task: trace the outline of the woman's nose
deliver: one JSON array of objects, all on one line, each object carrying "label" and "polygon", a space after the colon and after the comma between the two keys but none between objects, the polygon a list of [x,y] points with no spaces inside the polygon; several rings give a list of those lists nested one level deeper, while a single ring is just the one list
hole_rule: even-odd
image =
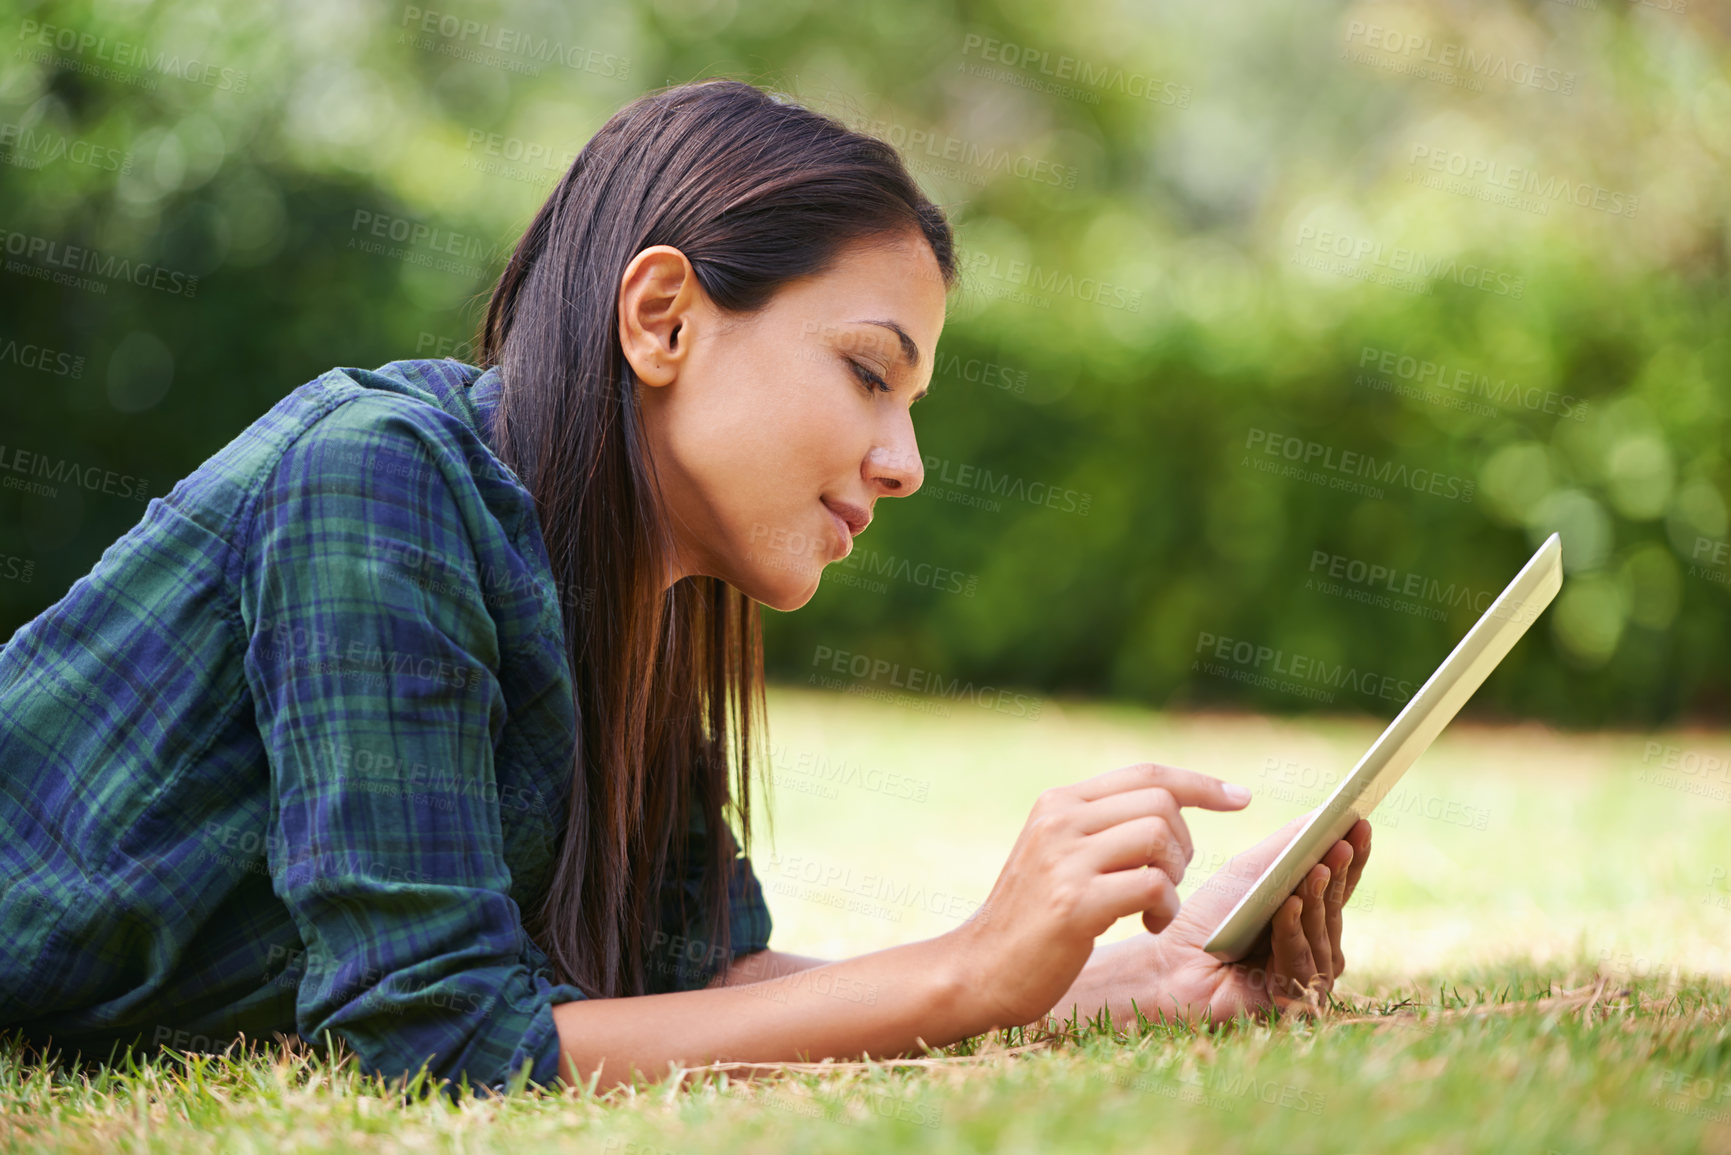
[{"label": "woman's nose", "polygon": [[905,497],[917,491],[923,482],[924,468],[916,444],[910,439],[906,445],[876,448],[868,460],[868,480],[885,496]]}]

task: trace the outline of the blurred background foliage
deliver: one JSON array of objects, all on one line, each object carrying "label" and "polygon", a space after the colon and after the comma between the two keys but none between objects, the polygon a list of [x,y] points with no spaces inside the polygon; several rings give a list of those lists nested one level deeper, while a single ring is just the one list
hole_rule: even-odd
[{"label": "blurred background foliage", "polygon": [[[761,84],[893,141],[956,226],[968,272],[952,303],[930,396],[915,412],[929,491],[891,504],[803,610],[766,616],[771,672],[803,681],[820,646],[1030,692],[1283,711],[1318,707],[1309,695],[1202,670],[1214,637],[1419,684],[1477,615],[1436,590],[1497,591],[1552,530],[1564,533],[1568,579],[1560,599],[1474,700],[1472,712],[1586,727],[1725,716],[1731,618],[1731,308],[1727,301],[1731,94],[1727,8],[1694,0],[1201,5],[668,0],[626,5],[546,3],[7,3],[0,6],[0,445],[142,480],[159,496],[290,390],[328,368],[465,353],[492,277],[568,160],[619,105],[659,86],[721,74]],[[55,601],[144,510],[138,501],[62,483],[53,496],[0,487],[0,637]],[[1272,472],[1267,444],[1433,472],[1470,501],[1395,483],[1368,494]],[[43,280],[67,245],[170,271],[181,292],[98,273],[99,290]],[[1429,591],[1390,607],[1366,584],[1320,588],[1329,569],[1380,568]],[[1391,716],[1399,700],[1345,689],[1326,708]],[[1460,389],[1461,381],[1520,387],[1493,400]]]}]

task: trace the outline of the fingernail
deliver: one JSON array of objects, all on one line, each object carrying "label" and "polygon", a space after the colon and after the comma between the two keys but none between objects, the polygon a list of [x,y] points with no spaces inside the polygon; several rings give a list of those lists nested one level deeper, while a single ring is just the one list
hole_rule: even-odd
[{"label": "fingernail", "polygon": [[1240,804],[1249,802],[1252,797],[1251,791],[1240,785],[1228,783],[1224,785],[1224,794],[1229,801]]}]

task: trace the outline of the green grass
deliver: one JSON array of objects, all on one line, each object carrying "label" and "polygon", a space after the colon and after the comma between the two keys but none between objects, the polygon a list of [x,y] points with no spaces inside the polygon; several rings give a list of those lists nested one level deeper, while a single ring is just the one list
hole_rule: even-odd
[{"label": "green grass", "polygon": [[[968,1041],[923,1060],[786,1069],[741,1080],[739,1071],[693,1071],[676,1091],[668,1083],[598,1096],[521,1094],[455,1106],[436,1096],[411,1100],[303,1043],[236,1058],[175,1054],[86,1076],[26,1065],[0,1052],[0,1135],[7,1149],[121,1150],[598,1151],[633,1153],[719,1151],[1731,1151],[1731,912],[1725,803],[1640,779],[1647,740],[1722,752],[1731,741],[1719,734],[1589,735],[1463,726],[1452,728],[1404,779],[1406,816],[1378,826],[1362,899],[1349,907],[1344,944],[1351,965],[1323,1019],[1234,1023],[1202,1031],[1086,1023],[1059,1037],[992,1036]],[[1186,766],[1250,785],[1260,797],[1239,815],[1194,815],[1197,854],[1186,892],[1217,862],[1323,797],[1301,783],[1347,770],[1380,721],[1177,716],[1050,702],[1034,722],[958,706],[949,718],[897,705],[784,689],[771,696],[777,771],[775,839],[754,848],[785,950],[836,957],[943,932],[984,896],[1038,791],[1140,759]]]}]

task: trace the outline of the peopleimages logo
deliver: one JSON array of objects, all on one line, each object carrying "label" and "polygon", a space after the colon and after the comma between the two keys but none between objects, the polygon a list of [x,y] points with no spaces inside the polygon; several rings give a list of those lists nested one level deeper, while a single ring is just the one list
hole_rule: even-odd
[{"label": "peopleimages logo", "polygon": [[[432,253],[491,263],[508,255],[505,246],[499,242],[430,225],[415,219],[356,209],[351,224],[351,233],[363,234],[363,243],[358,244],[352,235],[347,247],[359,247],[371,251],[382,251],[380,246],[366,247],[364,237],[385,239]],[[400,249],[390,255],[402,255]]]},{"label": "peopleimages logo", "polygon": [[1474,89],[1481,89],[1485,80],[1494,80],[1522,87],[1568,95],[1574,92],[1577,77],[1575,73],[1519,59],[1512,59],[1505,54],[1482,52],[1458,42],[1438,42],[1429,36],[1406,32],[1358,20],[1349,22],[1343,56],[1362,63],[1377,63],[1376,59],[1361,51],[1356,53],[1351,46],[1358,44],[1399,61],[1419,75],[1423,66],[1446,69],[1455,81],[1472,80]]},{"label": "peopleimages logo", "polygon": [[941,493],[941,487],[947,486],[957,490],[972,490],[998,497],[1006,497],[1087,517],[1091,507],[1092,495],[1069,488],[1000,473],[968,463],[959,463],[934,455],[924,455],[923,462],[927,485]]},{"label": "peopleimages logo", "polygon": [[1490,158],[1472,156],[1456,151],[1419,144],[1412,147],[1410,162],[1414,168],[1422,166],[1434,173],[1443,174],[1502,190],[1526,194],[1543,202],[1563,202],[1613,215],[1634,218],[1639,206],[1639,197],[1598,185],[1540,173],[1529,167],[1507,165]]},{"label": "peopleimages logo", "polygon": [[[1341,477],[1363,479],[1384,485],[1399,486],[1435,496],[1471,502],[1475,496],[1476,483],[1469,479],[1422,468],[1411,469],[1403,464],[1355,451],[1338,451],[1335,447],[1300,437],[1252,427],[1247,434],[1245,450],[1258,450],[1267,457],[1282,459],[1303,470],[1313,466]],[[1255,459],[1246,457],[1247,462],[1256,463]]]},{"label": "peopleimages logo", "polygon": [[1389,700],[1406,702],[1416,690],[1411,681],[1297,652],[1204,632],[1198,634],[1191,671],[1226,677],[1251,685],[1259,685],[1332,702],[1329,691],[1343,688]]},{"label": "peopleimages logo", "polygon": [[89,140],[70,137],[45,129],[32,128],[16,122],[0,123],[0,152],[4,153],[4,161],[20,168],[38,169],[63,159],[71,164],[125,174],[132,170],[132,154],[110,146],[99,145]]},{"label": "peopleimages logo", "polygon": [[927,801],[930,780],[868,767],[858,762],[828,757],[809,750],[789,751],[783,744],[771,743],[768,750],[771,770],[780,772],[775,775],[776,785],[799,784],[803,779],[831,789],[824,796],[835,797],[839,786],[850,786],[861,791],[921,802]]},{"label": "peopleimages logo", "polygon": [[[979,708],[1037,720],[1044,705],[1038,697],[986,684],[977,686],[970,680],[948,678],[936,671],[819,644],[814,652],[811,668],[852,678],[856,684],[877,683],[894,689],[945,701],[965,702]],[[828,688],[841,688],[837,680],[808,674],[808,683]]]},{"label": "peopleimages logo", "polygon": [[463,167],[488,174],[499,174],[526,181],[541,180],[546,174],[561,172],[569,167],[577,155],[574,151],[516,137],[477,129],[469,131]]},{"label": "peopleimages logo", "polygon": [[[966,57],[977,53],[983,61],[1092,89],[1102,89],[1161,104],[1189,107],[1192,93],[1190,86],[1115,66],[1098,64],[1068,55],[1053,56],[1047,51],[970,33],[965,36],[962,55]],[[1099,102],[1095,95],[1091,103]]]},{"label": "peopleimages logo", "polygon": [[1445,608],[1467,607],[1481,614],[1494,602],[1496,591],[1443,582],[1433,578],[1321,550],[1313,550],[1304,588],[1378,607],[1396,610],[1439,621],[1446,620]]},{"label": "peopleimages logo", "polygon": [[[151,263],[105,253],[95,248],[68,244],[51,238],[0,229],[0,251],[19,260],[7,262],[7,271],[30,275],[47,274],[43,279],[68,276],[60,270],[70,270],[116,281],[122,281],[189,298],[196,295],[198,277]],[[105,291],[98,281],[74,286]]]},{"label": "peopleimages logo", "polygon": [[66,459],[52,459],[42,454],[0,444],[0,474],[16,474],[32,478],[44,478],[45,482],[25,482],[9,475],[0,480],[0,485],[52,497],[56,493],[46,482],[71,482],[87,490],[145,502],[150,496],[148,483],[145,479],[94,466],[81,466]]},{"label": "peopleimages logo", "polygon": [[76,379],[82,376],[86,358],[81,355],[76,355],[29,343],[22,343],[14,339],[0,339],[0,363],[10,363],[23,368]]},{"label": "peopleimages logo", "polygon": [[[973,597],[977,589],[979,577],[944,566],[859,547],[835,564],[854,571],[864,579],[887,578],[920,587]],[[884,583],[875,581],[876,592],[884,592]]]},{"label": "peopleimages logo", "polygon": [[404,7],[401,22],[403,28],[422,35],[428,43],[435,35],[447,42],[440,48],[445,54],[482,63],[493,63],[477,50],[497,53],[505,61],[517,56],[518,70],[539,76],[537,64],[550,63],[608,78],[625,79],[630,75],[631,63],[628,58],[577,44],[571,44],[524,29],[474,20],[410,5]]},{"label": "peopleimages logo", "polygon": [[897,121],[871,118],[837,93],[830,93],[823,103],[823,110],[843,122],[849,129],[885,140],[903,154],[904,161],[917,165],[920,161],[949,162],[973,170],[980,179],[969,183],[984,184],[984,178],[1008,175],[1042,184],[1069,189],[1076,188],[1079,170],[1075,167],[980,143],[941,131],[908,126]]},{"label": "peopleimages logo", "polygon": [[988,278],[1000,284],[1030,290],[1034,295],[1030,302],[1046,308],[1050,296],[1067,296],[1082,302],[1132,312],[1141,312],[1142,291],[1091,277],[1078,278],[1072,273],[1017,259],[1003,259],[992,253],[957,246],[956,261],[965,276]]},{"label": "peopleimages logo", "polygon": [[1370,267],[1413,276],[1421,281],[1445,280],[1470,288],[1518,300],[1524,296],[1524,277],[1474,263],[1462,263],[1453,257],[1434,257],[1403,246],[1389,247],[1371,238],[1305,225],[1300,228],[1294,246],[1358,265],[1368,262]]},{"label": "peopleimages logo", "polygon": [[1518,405],[1535,412],[1541,411],[1578,421],[1586,420],[1588,402],[1569,394],[1527,386],[1501,378],[1494,379],[1471,369],[1415,357],[1399,351],[1366,345],[1361,348],[1359,368],[1369,368],[1414,386],[1421,398],[1431,389],[1472,397],[1479,397],[1500,406]]},{"label": "peopleimages logo", "polygon": [[1026,394],[1028,379],[1027,370],[977,358],[962,359],[961,355],[938,350],[934,355],[934,379],[955,379],[991,387],[1020,396]]},{"label": "peopleimages logo", "polygon": [[221,91],[239,93],[247,92],[249,76],[247,72],[189,58],[183,61],[179,55],[121,40],[114,40],[91,33],[26,19],[21,21],[18,39],[32,45],[82,58],[86,56],[103,64],[172,76]]}]

